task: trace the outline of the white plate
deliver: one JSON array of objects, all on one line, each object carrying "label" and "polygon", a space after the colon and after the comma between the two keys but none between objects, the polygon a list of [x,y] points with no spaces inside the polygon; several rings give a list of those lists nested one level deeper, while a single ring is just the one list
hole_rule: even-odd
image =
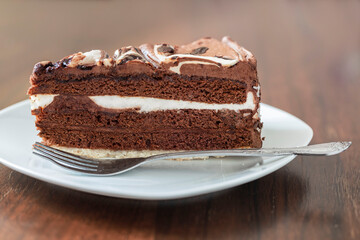
[{"label": "white plate", "polygon": [[[0,111],[0,162],[14,170],[35,178],[58,185],[86,192],[116,197],[139,199],[173,199],[193,196],[225,189],[252,181],[275,171],[290,162],[296,156],[262,158],[245,158],[241,160],[233,158],[185,161],[161,161],[147,164],[129,172],[115,176],[104,177],[90,176],[72,172],[62,168],[46,160],[32,154],[32,144],[39,139],[34,124],[34,118],[30,113],[30,106],[29,101],[25,100]],[[261,108],[262,121],[264,121],[263,134],[265,138],[264,147],[282,147],[303,146],[309,144],[313,133],[311,128],[301,120],[283,111],[262,103]],[[263,160],[262,164],[255,163]]]}]

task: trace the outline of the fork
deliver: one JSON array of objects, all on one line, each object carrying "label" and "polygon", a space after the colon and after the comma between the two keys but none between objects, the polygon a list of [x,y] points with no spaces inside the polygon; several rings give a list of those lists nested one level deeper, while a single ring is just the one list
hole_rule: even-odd
[{"label": "fork", "polygon": [[275,156],[298,155],[330,156],[340,153],[348,148],[351,144],[351,142],[333,142],[300,147],[286,148],[272,148],[250,149],[213,150],[199,151],[193,151],[169,153],[154,155],[149,157],[137,158],[109,159],[98,159],[86,158],[47,146],[41,143],[37,142],[33,146],[33,153],[39,156],[49,160],[65,168],[83,173],[97,175],[113,175],[123,173],[139,166],[145,163],[158,160],[199,157],[211,157],[240,156]]}]

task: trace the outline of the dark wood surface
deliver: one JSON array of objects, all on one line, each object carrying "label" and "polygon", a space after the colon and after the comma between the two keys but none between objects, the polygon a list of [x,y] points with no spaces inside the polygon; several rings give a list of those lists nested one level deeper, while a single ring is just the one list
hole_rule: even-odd
[{"label": "dark wood surface", "polygon": [[74,191],[33,179],[0,165],[0,239],[360,239],[360,113],[360,6],[359,1],[235,1],[222,2],[218,1],[149,1],[142,3],[135,1],[118,2],[114,1],[1,1],[0,6],[0,109],[27,98],[25,93],[28,87],[28,78],[34,63],[41,60],[56,60],[74,52],[101,48],[111,52],[121,46],[146,42],[158,42],[185,43],[203,36],[219,37],[229,35],[254,53],[258,60],[259,75],[262,86],[263,102],[273,105],[291,113],[307,122],[314,130],[313,143],[343,140],[350,140],[354,143],[348,151],[332,157],[300,157],[281,169],[265,177],[247,184],[223,191],[192,198],[169,201],[141,201],[111,198]]}]

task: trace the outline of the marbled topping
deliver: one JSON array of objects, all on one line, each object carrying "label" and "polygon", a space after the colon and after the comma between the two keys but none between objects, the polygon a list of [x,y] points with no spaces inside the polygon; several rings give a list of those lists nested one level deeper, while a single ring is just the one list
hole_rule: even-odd
[{"label": "marbled topping", "polygon": [[134,61],[147,62],[142,53],[138,48],[131,46],[127,46],[129,47],[124,47],[115,51],[114,56],[113,58],[117,65],[118,64],[124,64],[130,61]]},{"label": "marbled topping", "polygon": [[150,62],[151,62],[158,67],[160,66],[172,72],[180,73],[183,65],[211,65],[216,66],[219,68],[225,67],[225,68],[234,66],[239,62],[249,62],[253,57],[252,55],[227,37],[223,37],[222,42],[212,38],[203,38],[186,45],[176,46],[172,46],[168,44],[153,45],[149,44],[140,45],[140,48]]},{"label": "marbled topping", "polygon": [[[124,65],[130,62],[135,62],[151,65],[155,68],[180,74],[184,66],[188,69],[201,65],[206,65],[216,70],[212,66],[223,69],[229,68],[235,65],[239,62],[248,62],[252,67],[256,67],[256,61],[253,55],[228,37],[224,37],[221,41],[211,38],[203,38],[186,45],[177,46],[173,46],[169,44],[159,44],[155,45],[147,44],[142,44],[139,48],[131,46],[121,48],[116,50],[112,59],[104,50],[94,50],[87,52],[79,52],[66,57],[54,64],[48,61],[37,63],[34,68],[34,75],[44,72],[48,73],[60,68],[70,68],[84,70],[91,70],[95,66],[100,66],[113,67],[116,65]],[[190,70],[199,76],[199,70]]]}]

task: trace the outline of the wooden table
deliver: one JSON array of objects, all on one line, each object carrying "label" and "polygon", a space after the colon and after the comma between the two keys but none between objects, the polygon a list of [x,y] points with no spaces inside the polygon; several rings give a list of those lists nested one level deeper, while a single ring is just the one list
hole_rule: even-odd
[{"label": "wooden table", "polygon": [[0,239],[218,239],[360,239],[360,123],[360,5],[358,1],[342,1],[312,2],[288,1],[261,2],[243,1],[223,3],[216,1],[182,1],[177,3],[168,1],[151,1],[135,5],[128,1],[124,3],[113,1],[14,1],[0,4],[0,109],[26,98],[28,79],[34,63],[41,60],[56,60],[73,52],[101,48],[111,52],[121,46],[146,42],[158,42],[185,43],[203,36],[219,37],[229,35],[254,53],[258,60],[259,76],[262,84],[263,102],[273,105],[291,113],[307,122],[314,130],[313,143],[343,140],[350,140],[354,143],[348,151],[332,157],[300,157],[281,169],[263,178],[244,185],[223,191],[192,198],[169,201],[141,201],[111,198],[74,191],[33,179],[0,165]]}]

